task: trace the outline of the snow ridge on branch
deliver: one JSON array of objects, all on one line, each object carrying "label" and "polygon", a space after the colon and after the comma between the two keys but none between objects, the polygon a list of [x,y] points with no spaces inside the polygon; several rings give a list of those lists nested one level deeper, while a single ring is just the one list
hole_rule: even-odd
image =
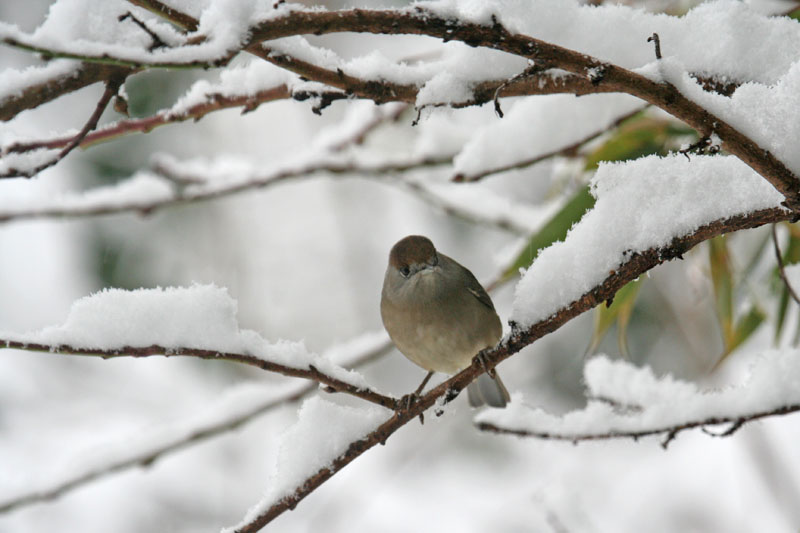
[{"label": "snow ridge on branch", "polygon": [[[585,408],[558,417],[513,401],[510,409],[489,411],[479,414],[475,421],[478,428],[488,432],[549,440],[560,440],[572,442],[632,438],[663,435],[661,445],[666,449],[680,432],[699,427],[710,436],[725,437],[732,435],[749,421],[800,411],[800,394],[796,386],[800,358],[794,349],[781,352],[767,352],[753,367],[745,384],[720,390],[701,390],[694,384],[673,379],[669,376],[656,377],[648,367],[637,368],[628,363],[599,356],[590,360],[583,371],[589,402]],[[728,426],[718,431],[708,430],[714,426]]]},{"label": "snow ridge on branch", "polygon": [[75,302],[64,324],[22,335],[0,334],[0,348],[27,350],[57,354],[93,356],[104,358],[127,357],[178,356],[234,362],[293,377],[309,379],[327,387],[333,391],[347,393],[389,409],[396,409],[400,404],[399,400],[370,389],[362,377],[306,350],[302,343],[281,342],[270,344],[254,331],[239,329],[236,318],[236,302],[228,296],[227,291],[213,286],[196,285],[188,288],[145,289],[126,291],[117,289],[105,290]]}]

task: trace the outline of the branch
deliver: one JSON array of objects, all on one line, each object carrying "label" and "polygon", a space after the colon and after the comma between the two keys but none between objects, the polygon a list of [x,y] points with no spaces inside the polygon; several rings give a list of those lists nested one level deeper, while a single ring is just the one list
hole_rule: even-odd
[{"label": "branch", "polygon": [[398,399],[381,394],[368,388],[358,387],[322,372],[312,364],[305,368],[292,367],[247,354],[226,352],[198,348],[178,347],[166,347],[155,345],[144,347],[125,346],[115,349],[97,349],[59,345],[49,345],[17,341],[8,339],[0,339],[0,349],[14,349],[72,355],[96,356],[105,359],[121,357],[129,357],[140,358],[154,356],[182,356],[234,362],[252,366],[287,376],[309,379],[324,385],[335,391],[349,394],[389,409],[397,409],[401,405]]},{"label": "branch", "polygon": [[379,11],[356,9],[331,12],[311,12],[293,11],[280,18],[271,19],[253,27],[250,34],[251,43],[307,33],[324,34],[339,32],[362,32],[380,34],[414,34],[461,41],[470,46],[486,47],[533,60],[540,65],[565,70],[590,81],[595,88],[592,92],[614,91],[628,93],[662,109],[696,129],[702,137],[715,133],[722,141],[723,148],[740,159],[770,182],[786,198],[785,205],[792,210],[800,210],[800,180],[778,159],[745,135],[685,96],[669,83],[659,83],[626,69],[575,51],[524,35],[511,33],[496,21],[490,27],[442,17],[416,6],[413,10],[397,11]]},{"label": "branch", "polygon": [[110,80],[116,77],[126,77],[133,74],[137,70],[124,67],[84,63],[67,73],[57,75],[45,81],[28,86],[18,94],[11,95],[0,102],[0,121],[8,121],[24,110],[35,108],[63,95],[80,89],[100,81]]},{"label": "branch", "polygon": [[255,405],[250,409],[238,415],[214,424],[199,425],[190,431],[185,437],[165,442],[148,449],[136,450],[127,457],[96,468],[85,471],[46,488],[25,493],[4,501],[0,501],[0,514],[9,512],[38,503],[55,500],[63,495],[103,477],[135,467],[148,467],[164,456],[236,429],[277,407],[298,401],[319,387],[312,383],[275,399]]},{"label": "branch", "polygon": [[573,154],[584,145],[592,141],[614,129],[623,122],[636,115],[649,107],[646,105],[620,116],[610,124],[608,126],[591,133],[584,137],[570,144],[542,154],[526,159],[479,172],[475,174],[467,175],[460,173],[454,175],[450,180],[454,182],[473,182],[481,180],[487,176],[504,172],[528,167],[539,163],[545,160],[560,156],[565,156]]},{"label": "branch", "polygon": [[199,21],[190,15],[183,13],[157,0],[126,0],[131,4],[149,11],[166,19],[180,27],[182,30],[192,32],[197,31],[199,25]]},{"label": "branch", "polygon": [[[25,210],[0,212],[0,223],[9,221],[50,218],[77,218],[112,214],[131,213],[149,214],[162,208],[206,201],[223,197],[247,190],[268,187],[291,179],[309,177],[314,174],[325,173],[340,175],[366,175],[383,176],[387,174],[446,164],[452,161],[450,156],[439,159],[416,159],[411,161],[370,166],[361,166],[351,163],[337,163],[325,162],[312,164],[303,168],[276,171],[247,180],[206,189],[192,190],[188,186],[183,190],[176,190],[172,196],[159,198],[149,201],[119,201],[107,203],[87,202],[81,205],[71,201],[71,205],[36,208]],[[155,171],[175,183],[193,183],[205,181],[192,176],[187,177],[175,170],[161,166]]]},{"label": "branch", "polygon": [[776,224],[773,224],[771,230],[772,241],[778,267],[779,274],[793,300],[800,305],[800,298],[789,281],[786,275],[783,259],[783,255],[780,249],[776,228]]},{"label": "branch", "polygon": [[116,95],[125,80],[125,76],[119,76],[115,75],[106,83],[106,87],[92,114],[84,126],[76,136],[52,159],[32,169],[23,171],[13,168],[8,169],[5,173],[0,173],[0,179],[4,178],[23,177],[29,178],[50,167],[54,166],[70,153],[73,149],[80,145],[81,142],[91,130],[95,129],[102,115],[111,99]]},{"label": "branch", "polygon": [[[259,91],[254,94],[245,94],[232,96],[215,93],[209,94],[206,102],[199,103],[179,113],[171,110],[164,110],[149,117],[121,120],[86,135],[78,145],[83,148],[135,132],[148,133],[159,126],[191,120],[197,120],[212,112],[243,106],[243,113],[254,111],[263,103],[292,98],[302,101],[312,97],[330,100],[334,98],[346,99],[348,95],[371,100],[379,104],[393,101],[414,104],[418,89],[385,82],[365,81],[342,74],[341,78],[333,72],[284,54],[276,57],[264,54],[264,58],[275,64],[309,79],[341,89],[345,93],[314,93],[306,91],[293,92],[289,86],[284,84]],[[504,96],[518,96],[539,94],[576,93],[584,82],[578,77],[553,77],[543,76],[509,84],[504,91]],[[75,140],[77,136],[63,136],[51,139],[21,142],[17,142],[3,148],[0,154],[22,153],[44,148],[51,149],[62,148]],[[503,81],[488,81],[480,84],[474,91],[475,97],[468,101],[451,105],[456,108],[481,105],[491,100],[488,95]],[[387,93],[395,93],[395,98],[386,100]],[[337,83],[328,83],[334,77]],[[478,179],[493,172],[488,171]],[[534,163],[521,163],[525,166]]]},{"label": "branch", "polygon": [[[271,411],[277,407],[296,402],[319,389],[317,383],[310,383],[300,387],[294,387],[287,392],[257,403],[245,410],[219,420],[210,422],[203,420],[183,431],[184,435],[174,439],[170,439],[142,450],[129,450],[126,457],[75,475],[45,489],[28,492],[0,503],[0,513],[5,513],[34,504],[55,499],[71,491],[103,477],[132,468],[149,466],[162,457],[236,429]],[[386,342],[359,355],[347,363],[348,367],[357,368],[389,352],[393,347],[391,342]]]},{"label": "branch", "polygon": [[[254,111],[260,104],[291,97],[290,90],[287,85],[283,84],[262,90],[254,94],[229,96],[217,93],[208,94],[206,101],[196,104],[179,113],[170,110],[166,110],[144,118],[121,120],[103,127],[98,130],[88,134],[80,141],[79,146],[84,147],[110,140],[132,132],[148,133],[155,128],[163,125],[191,120],[198,120],[212,112],[238,107],[242,107],[242,114]],[[51,149],[60,148],[67,145],[75,140],[78,136],[67,136],[48,140],[24,142],[18,142],[4,148],[1,153],[21,153],[44,148]]]},{"label": "branch", "polygon": [[9,37],[5,37],[0,42],[9,46],[30,52],[40,54],[46,58],[58,58],[78,60],[84,63],[93,63],[131,69],[155,68],[162,69],[204,69],[217,68],[227,65],[240,50],[230,51],[223,55],[208,61],[200,60],[178,61],[150,61],[120,57],[106,53],[99,55],[86,54],[44,47],[28,43]]},{"label": "branch", "polygon": [[502,213],[487,213],[485,209],[471,210],[450,200],[443,195],[436,192],[421,181],[406,179],[396,180],[397,185],[406,189],[428,204],[440,209],[447,215],[459,218],[470,223],[493,227],[524,237],[530,236],[534,230],[531,226],[521,222],[507,211]]},{"label": "branch", "polygon": [[[790,219],[792,214],[781,208],[771,208],[712,222],[700,227],[694,233],[674,238],[669,245],[632,254],[627,261],[598,285],[548,318],[523,329],[512,325],[512,331],[498,346],[482,352],[484,361],[490,369],[535,341],[559,328],[570,320],[612,297],[623,286],[658,265],[682,255],[697,244],[715,236],[728,232],[757,227],[768,223]],[[273,504],[250,521],[236,527],[236,533],[251,533],[259,530],[286,511],[293,509],[299,502],[350,463],[371,448],[386,441],[394,432],[437,403],[451,401],[470,383],[485,371],[481,358],[476,357],[471,365],[429,391],[406,409],[397,412],[388,420],[363,438],[350,443],[346,451],[339,456],[327,467],[321,469],[300,483],[292,494]]]},{"label": "branch", "polygon": [[[545,440],[567,441],[575,444],[585,441],[620,439],[630,438],[634,440],[644,437],[658,435],[664,435],[661,445],[665,450],[680,432],[700,427],[704,433],[714,437],[727,437],[732,435],[746,423],[764,418],[789,414],[800,411],[800,404],[793,404],[746,415],[714,417],[698,420],[692,420],[676,425],[637,430],[610,430],[606,432],[566,434],[551,432],[541,432],[525,429],[516,429],[501,427],[492,423],[482,422],[476,425],[480,430],[500,434],[535,438]],[[725,424],[731,424],[726,430],[716,433],[706,430],[706,426],[715,426]]]}]

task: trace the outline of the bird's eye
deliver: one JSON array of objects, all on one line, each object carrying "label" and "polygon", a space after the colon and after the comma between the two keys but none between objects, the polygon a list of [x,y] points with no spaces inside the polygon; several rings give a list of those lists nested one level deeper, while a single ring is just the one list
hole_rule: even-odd
[{"label": "bird's eye", "polygon": [[439,259],[438,255],[434,255],[430,263],[433,266],[437,266],[439,263]]},{"label": "bird's eye", "polygon": [[403,266],[400,268],[400,272],[403,277],[408,277],[410,273],[410,268],[407,266]]}]

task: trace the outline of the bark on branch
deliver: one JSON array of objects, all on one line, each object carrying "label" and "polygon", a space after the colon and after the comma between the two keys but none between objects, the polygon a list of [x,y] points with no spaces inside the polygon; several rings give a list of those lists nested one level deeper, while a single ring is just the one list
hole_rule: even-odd
[{"label": "bark on branch", "polygon": [[389,409],[397,409],[402,405],[399,399],[384,395],[368,388],[358,387],[322,372],[313,365],[306,367],[292,367],[247,354],[183,347],[166,347],[155,345],[144,347],[125,346],[112,350],[93,349],[63,345],[49,345],[16,341],[9,339],[0,339],[0,349],[14,349],[72,355],[96,356],[105,359],[123,357],[141,358],[155,356],[163,356],[167,357],[178,356],[234,362],[252,366],[287,376],[309,379],[326,386],[332,391],[346,393]]}]

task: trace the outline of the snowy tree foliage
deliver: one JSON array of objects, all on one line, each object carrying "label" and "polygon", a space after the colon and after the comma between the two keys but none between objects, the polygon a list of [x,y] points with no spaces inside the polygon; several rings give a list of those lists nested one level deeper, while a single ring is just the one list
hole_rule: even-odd
[{"label": "snowy tree foliage", "polygon": [[[408,4],[310,5],[270,0],[59,0],[0,4],[0,244],[0,465],[0,531],[337,531],[796,531],[800,524],[800,420],[800,298],[800,232],[794,223],[800,216],[800,9],[792,0],[705,1],[441,0]],[[388,249],[407,234],[426,234],[446,253],[469,266],[488,288],[507,327],[502,341],[456,376],[438,376],[419,398],[408,398],[424,373],[398,354],[381,328],[378,304]],[[458,393],[488,367],[501,371],[513,397],[508,408],[471,411]]]}]

